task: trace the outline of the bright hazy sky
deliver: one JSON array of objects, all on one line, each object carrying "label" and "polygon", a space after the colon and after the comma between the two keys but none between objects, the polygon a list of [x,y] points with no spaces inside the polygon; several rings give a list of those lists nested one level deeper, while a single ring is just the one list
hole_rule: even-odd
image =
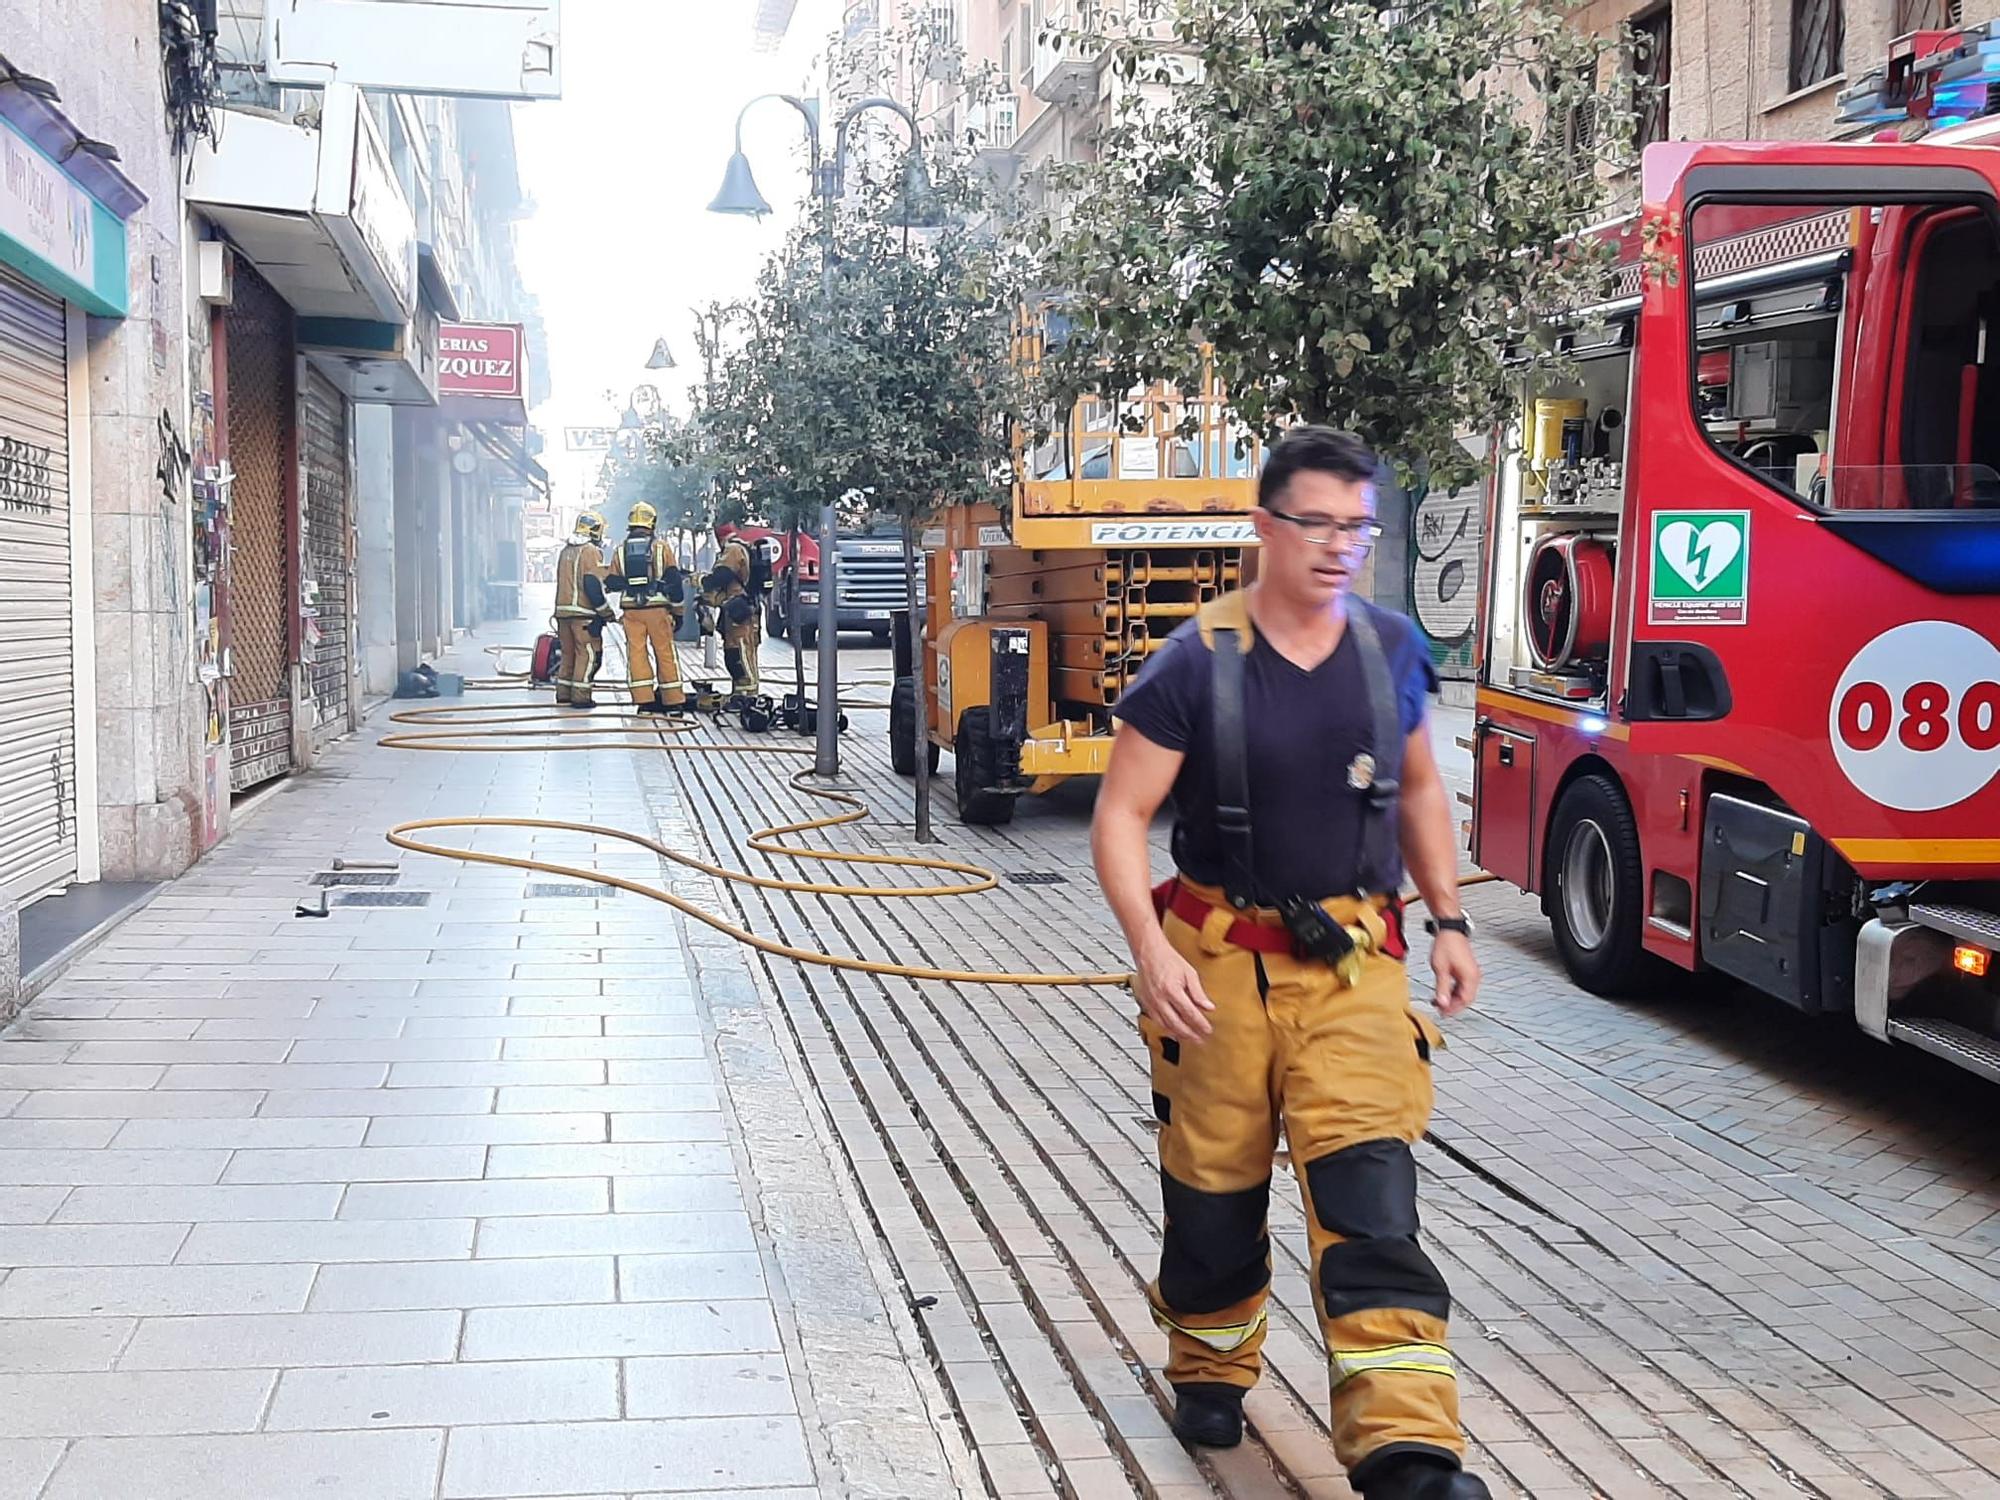
[{"label": "bright hazy sky", "polygon": [[[809,93],[828,36],[839,19],[840,0],[801,0],[781,51],[760,55],[751,46],[755,0],[569,0],[563,7],[563,99],[515,108],[521,177],[536,213],[519,227],[520,261],[527,286],[539,296],[549,338],[554,395],[532,415],[548,442],[542,459],[555,481],[558,506],[576,509],[602,457],[564,452],[564,427],[615,424],[634,386],[656,383],[670,408],[684,412],[700,367],[690,307],[748,292],[764,255],[796,216],[807,187],[801,120],[780,101],[761,103],[745,121],[744,143],[760,187],[777,212],[762,221],[706,213],[729,158],[736,112],[753,96],[775,90]],[[654,373],[643,368],[656,338],[664,336],[680,368]],[[603,399],[607,389],[619,393],[616,409]]]}]

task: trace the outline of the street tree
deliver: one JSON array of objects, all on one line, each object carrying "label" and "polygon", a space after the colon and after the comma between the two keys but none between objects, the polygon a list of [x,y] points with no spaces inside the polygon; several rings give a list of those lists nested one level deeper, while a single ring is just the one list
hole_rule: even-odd
[{"label": "street tree", "polygon": [[[712,438],[723,505],[738,503],[794,534],[831,498],[857,523],[870,515],[893,517],[902,531],[906,579],[914,608],[918,531],[941,506],[1001,499],[1016,383],[1009,359],[1009,320],[1019,288],[1018,253],[982,229],[983,187],[964,159],[945,142],[932,167],[933,190],[921,206],[907,202],[900,160],[859,164],[835,216],[831,239],[809,228],[795,234],[761,271],[746,335],[718,360],[715,398],[703,420]],[[916,672],[917,836],[930,838],[922,670]],[[820,684],[822,711],[837,712],[837,684]],[[794,630],[795,666],[803,695],[802,632]],[[925,228],[904,227],[915,209],[932,224]]]},{"label": "street tree", "polygon": [[1041,240],[1049,284],[1062,288],[1069,335],[1043,367],[1055,410],[1086,390],[1114,397],[1160,378],[1197,390],[1205,351],[1238,417],[1266,438],[1299,421],[1353,428],[1393,458],[1412,487],[1464,483],[1474,466],[1457,437],[1489,429],[1512,411],[1518,375],[1508,356],[1531,344],[1536,315],[1583,295],[1602,269],[1604,247],[1571,237],[1594,218],[1604,198],[1602,165],[1632,139],[1632,82],[1620,45],[1577,27],[1565,0],[1428,0],[1392,8],[1369,0],[1182,0],[1169,24],[1095,13],[1104,34],[1050,37],[1058,46],[1108,50],[1126,101],[1089,163],[1060,168]]}]

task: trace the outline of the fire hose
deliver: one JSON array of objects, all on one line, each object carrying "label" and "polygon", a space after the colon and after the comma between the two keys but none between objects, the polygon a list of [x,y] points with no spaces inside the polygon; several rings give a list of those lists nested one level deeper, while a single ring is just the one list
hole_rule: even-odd
[{"label": "fire hose", "polygon": [[[886,886],[787,879],[712,864],[631,830],[574,820],[480,816],[428,818],[394,825],[386,835],[391,844],[409,852],[535,872],[606,885],[661,903],[755,951],[807,965],[907,979],[996,986],[1129,988],[1131,971],[1019,972],[965,970],[829,954],[765,938],[671,891],[596,869],[433,842],[416,835],[450,829],[506,828],[579,833],[626,843],[719,881],[796,894],[857,898],[921,898],[975,895],[998,888],[1000,875],[980,865],[939,857],[813,849],[778,841],[862,822],[873,814],[869,804],[847,792],[812,784],[809,764],[791,776],[790,787],[843,809],[825,816],[756,828],[745,841],[756,852],[804,861],[937,872],[960,877],[956,882]],[[538,753],[603,749],[650,750],[664,753],[812,757],[811,748],[782,744],[671,740],[668,735],[695,727],[689,721],[636,720],[626,724],[591,724],[572,717],[552,724],[550,705],[525,703],[412,709],[391,715],[391,723],[420,727],[385,734],[377,742],[385,748],[448,753]],[[1496,877],[1480,873],[1460,880],[1461,887],[1485,883]]]}]

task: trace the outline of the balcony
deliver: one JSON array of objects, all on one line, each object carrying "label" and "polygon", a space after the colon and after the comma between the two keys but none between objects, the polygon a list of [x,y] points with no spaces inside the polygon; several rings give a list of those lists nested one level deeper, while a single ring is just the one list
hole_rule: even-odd
[{"label": "balcony", "polygon": [[1098,96],[1099,57],[1094,53],[1085,54],[1083,41],[1076,36],[1064,34],[1062,18],[1052,17],[1048,21],[1049,33],[1036,39],[1033,56],[1033,93],[1044,102],[1060,108],[1075,108],[1094,103]]}]

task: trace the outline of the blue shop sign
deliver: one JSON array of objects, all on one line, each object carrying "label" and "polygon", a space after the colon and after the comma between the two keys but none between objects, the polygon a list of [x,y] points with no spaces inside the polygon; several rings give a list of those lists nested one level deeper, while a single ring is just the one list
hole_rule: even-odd
[{"label": "blue shop sign", "polygon": [[124,318],[129,310],[126,223],[8,119],[0,118],[0,260],[51,292],[95,315]]}]

